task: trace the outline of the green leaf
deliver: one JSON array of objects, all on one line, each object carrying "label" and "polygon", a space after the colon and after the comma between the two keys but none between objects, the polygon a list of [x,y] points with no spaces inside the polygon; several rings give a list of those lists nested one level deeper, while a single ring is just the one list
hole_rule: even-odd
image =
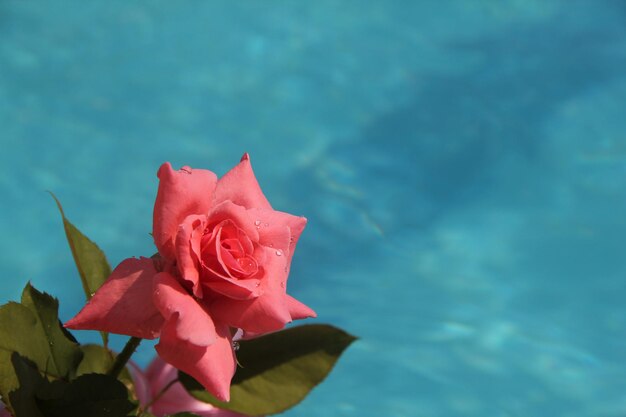
[{"label": "green leaf", "polygon": [[10,360],[15,374],[19,382],[19,388],[10,392],[8,395],[13,410],[12,414],[16,417],[44,417],[37,404],[35,395],[37,390],[43,385],[49,383],[40,374],[35,363],[20,355],[16,352],[12,352]]},{"label": "green leaf", "polygon": [[292,328],[247,341],[241,341],[237,356],[240,365],[232,381],[230,402],[221,402],[204,390],[202,386],[190,376],[180,372],[179,375],[182,383],[192,396],[202,401],[210,403],[220,408],[230,410],[251,416],[268,415],[285,411],[298,403],[317,385],[327,376],[342,352],[357,338],[339,329],[328,325],[305,325]]},{"label": "green leaf", "polygon": [[77,376],[92,373],[106,374],[112,365],[114,360],[113,355],[105,348],[99,345],[88,344],[86,345],[81,345],[80,348],[83,353],[83,358],[78,367],[77,372]]},{"label": "green leaf", "polygon": [[[79,376],[92,373],[105,374],[111,369],[115,358],[114,354],[109,350],[99,345],[87,344],[89,345],[81,345],[80,348],[83,353],[83,358],[78,366],[76,374]],[[127,367],[119,375],[118,379],[128,386],[134,386],[134,382]]]},{"label": "green leaf", "polygon": [[76,343],[68,339],[58,320],[58,301],[47,294],[39,292],[28,283],[22,294],[22,304],[11,302],[0,307],[0,394],[4,399],[9,398],[8,393],[18,388],[19,379],[12,365],[11,358],[12,354],[16,352],[34,362],[37,369],[54,378],[67,378],[73,375],[81,359],[82,354]]},{"label": "green leaf", "polygon": [[28,283],[23,291],[21,301],[22,305],[30,309],[37,321],[37,329],[40,336],[40,343],[47,343],[49,354],[49,361],[47,364],[47,369],[39,368],[61,377],[72,377],[78,364],[81,360],[82,354],[75,340],[68,339],[67,332],[60,324],[58,317],[58,300],[45,293],[40,292]]},{"label": "green leaf", "polygon": [[59,201],[54,194],[51,194],[57,205],[62,216],[67,239],[75,261],[83,286],[86,297],[89,300],[105,281],[109,277],[111,270],[110,266],[104,254],[100,248],[77,229],[66,217]]},{"label": "green leaf", "polygon": [[36,364],[24,357],[14,352],[11,358],[15,373],[18,378],[20,387],[9,394],[15,417],[126,417],[130,411],[135,409],[136,405],[128,400],[128,392],[124,384],[110,376],[98,374],[91,374],[83,375],[70,382],[59,380],[50,382],[41,376]]},{"label": "green leaf", "polygon": [[128,392],[125,386],[115,378],[107,375],[97,374],[85,374],[68,383],[61,381],[55,381],[47,386],[41,386],[36,393],[39,407],[46,417],[126,417],[130,411],[135,409],[136,405],[128,400]]},{"label": "green leaf", "polygon": [[[70,247],[83,287],[87,300],[89,300],[111,274],[111,268],[103,251],[68,220],[58,199],[53,193],[50,193],[57,205],[61,214],[68,243]],[[107,346],[108,342],[108,333],[101,332],[104,345]]]}]

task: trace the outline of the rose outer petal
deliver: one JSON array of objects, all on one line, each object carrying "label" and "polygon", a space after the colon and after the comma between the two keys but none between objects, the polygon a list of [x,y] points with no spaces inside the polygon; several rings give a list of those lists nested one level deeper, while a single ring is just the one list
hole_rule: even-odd
[{"label": "rose outer petal", "polygon": [[220,325],[216,327],[217,338],[214,343],[208,346],[197,346],[179,337],[178,327],[179,313],[174,313],[162,329],[160,341],[155,347],[160,357],[177,368],[193,377],[204,386],[206,390],[222,401],[230,401],[230,384],[236,368],[236,361],[228,325]]},{"label": "rose outer petal", "polygon": [[209,170],[193,169],[186,167],[178,171],[173,170],[171,165],[168,161],[160,167],[157,175],[160,181],[153,214],[153,237],[160,254],[170,260],[175,259],[175,238],[179,226],[188,215],[200,215],[208,213],[213,201],[213,195],[217,182],[217,176]]},{"label": "rose outer petal", "polygon": [[130,258],[123,261],[115,268],[111,275],[78,314],[66,323],[65,327],[78,330],[97,330],[149,339],[153,339],[159,336],[160,329],[164,322],[163,318],[153,303],[151,297],[147,295],[152,293],[154,277],[157,273],[152,259],[142,258]]},{"label": "rose outer petal", "polygon": [[317,317],[317,315],[314,310],[313,310],[290,295],[287,295],[286,298],[287,306],[292,320],[298,320],[308,318],[313,318]]},{"label": "rose outer petal", "polygon": [[248,214],[250,218],[255,219],[259,233],[259,241],[261,245],[278,248],[284,251],[288,258],[288,264],[291,260],[298,240],[308,220],[304,217],[291,215],[291,214],[279,211],[256,208],[248,209]]},{"label": "rose outer petal", "polygon": [[226,323],[233,327],[240,328],[247,332],[262,334],[282,329],[292,318],[286,296],[287,262],[287,257],[278,250],[271,248],[265,248],[266,261],[263,265],[264,273],[260,286],[261,292],[258,297],[250,300],[236,300],[224,297],[220,297],[211,303],[210,307],[212,315],[217,322]]},{"label": "rose outer petal", "polygon": [[204,230],[206,226],[206,216],[196,215],[192,215],[187,217],[179,227],[176,239],[176,257],[178,264],[178,268],[183,278],[191,284],[193,293],[197,297],[202,297],[203,293],[200,283],[199,270],[201,260],[201,241]]},{"label": "rose outer petal", "polygon": [[[177,340],[181,340],[197,346],[207,346],[215,342],[217,337],[215,325],[210,315],[205,310],[180,284],[172,275],[166,272],[161,272],[155,276],[155,284],[153,296],[154,303],[166,321],[166,325],[172,327],[170,331],[175,332]],[[176,319],[172,319],[175,315]]]},{"label": "rose outer petal", "polygon": [[233,168],[218,180],[215,190],[215,203],[218,204],[224,201],[230,201],[238,205],[248,208],[258,207],[262,208],[271,209],[271,205],[266,198],[263,193],[253,172],[248,154],[247,153],[242,156],[240,163]]}]

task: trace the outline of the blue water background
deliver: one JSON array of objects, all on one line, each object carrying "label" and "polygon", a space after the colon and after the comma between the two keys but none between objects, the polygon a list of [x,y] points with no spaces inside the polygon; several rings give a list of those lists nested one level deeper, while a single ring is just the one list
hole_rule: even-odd
[{"label": "blue water background", "polygon": [[[70,219],[104,249],[113,265],[127,257],[155,253],[150,236],[152,207],[157,187],[156,170],[163,161],[224,173],[248,151],[263,189],[275,208],[310,219],[295,256],[288,290],[319,313],[318,322],[332,323],[360,336],[326,381],[286,416],[594,416],[626,416],[626,5],[620,1],[531,0],[475,1],[274,1],[238,2],[0,1],[0,302],[17,298],[26,280],[60,298],[64,321],[79,311],[84,299],[49,189],[60,198]],[[144,365],[154,352],[144,343],[137,358]]]}]

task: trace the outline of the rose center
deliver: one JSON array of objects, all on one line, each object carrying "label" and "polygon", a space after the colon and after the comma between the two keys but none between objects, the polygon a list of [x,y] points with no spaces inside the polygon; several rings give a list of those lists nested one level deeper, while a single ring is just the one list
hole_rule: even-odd
[{"label": "rose center", "polygon": [[209,225],[205,231],[202,239],[201,250],[201,256],[203,265],[207,268],[209,272],[220,277],[227,277],[240,279],[251,278],[257,273],[259,268],[256,260],[253,255],[254,249],[254,245],[244,231],[239,228],[230,220],[225,220],[214,225]]}]

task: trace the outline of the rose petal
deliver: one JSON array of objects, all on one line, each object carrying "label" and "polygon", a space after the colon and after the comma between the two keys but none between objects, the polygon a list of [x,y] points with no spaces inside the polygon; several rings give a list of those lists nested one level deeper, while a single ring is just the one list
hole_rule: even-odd
[{"label": "rose petal", "polygon": [[[172,275],[166,272],[161,272],[155,276],[155,284],[153,297],[154,303],[163,316],[171,326],[176,326],[170,331],[175,331],[177,339],[185,341],[197,346],[207,346],[215,342],[217,337],[215,326],[211,317],[192,295],[188,293]],[[176,315],[177,319],[173,322],[171,317]]]},{"label": "rose petal", "polygon": [[141,405],[145,405],[151,400],[152,396],[151,387],[150,388],[151,382],[147,378],[146,374],[139,368],[137,364],[130,360],[127,365],[131,375],[134,385],[134,391]]},{"label": "rose petal", "polygon": [[288,214],[288,225],[290,229],[291,236],[290,241],[290,245],[288,255],[288,267],[290,267],[291,261],[295,252],[295,249],[299,239],[307,223],[307,219],[302,216],[293,216]]},{"label": "rose petal", "polygon": [[248,155],[246,152],[241,159],[240,163],[218,180],[215,192],[215,200],[216,204],[226,201],[230,201],[238,205],[248,208],[258,207],[262,208],[271,209],[271,206],[262,191],[253,172]]},{"label": "rose petal", "polygon": [[203,385],[205,389],[222,401],[229,401],[230,397],[229,387],[237,365],[231,339],[229,326],[223,325],[216,326],[217,337],[214,343],[208,346],[197,346],[179,337],[178,327],[179,313],[174,312],[162,329],[160,341],[155,347],[159,355],[167,362],[184,372],[190,375]]},{"label": "rose petal", "polygon": [[224,201],[212,208],[208,216],[207,223],[211,225],[211,227],[226,220],[230,220],[247,235],[252,242],[258,242],[259,238],[258,229],[254,223],[254,219],[249,216],[248,212],[245,208],[230,201]]},{"label": "rose petal", "polygon": [[262,245],[282,249],[290,262],[297,242],[307,222],[305,217],[296,216],[280,211],[257,208],[248,209],[249,217],[255,219],[255,223],[258,223],[259,237],[259,243]]},{"label": "rose petal", "polygon": [[156,395],[173,380],[177,378],[177,370],[158,356],[155,357],[148,366],[144,374],[145,378],[149,381],[151,395]]},{"label": "rose petal", "polygon": [[240,279],[225,277],[224,279],[204,282],[205,287],[229,298],[237,300],[249,300],[258,297],[262,292],[259,279],[254,278],[250,279]]},{"label": "rose petal", "polygon": [[286,296],[287,305],[289,312],[291,316],[292,320],[297,320],[307,318],[313,318],[317,317],[317,315],[314,310],[313,310],[304,304],[289,295]]},{"label": "rose petal", "polygon": [[202,297],[202,288],[199,281],[199,273],[201,253],[201,240],[206,224],[206,215],[191,215],[186,218],[180,226],[176,238],[176,256],[178,268],[183,278],[191,284],[193,288],[193,294],[197,297]]},{"label": "rose petal", "polygon": [[159,394],[170,382],[178,378],[178,370],[157,356],[150,364],[145,374],[150,384],[152,398],[156,398],[149,411],[157,417],[172,415],[184,411],[191,412],[202,417],[239,417],[243,415],[231,411],[218,409],[210,404],[199,401],[190,395],[179,382],[175,383],[163,394],[157,398]]},{"label": "rose petal", "polygon": [[179,226],[187,216],[207,214],[212,204],[214,191],[217,183],[217,176],[209,170],[193,169],[186,167],[178,171],[173,170],[170,163],[164,163],[160,168],[157,175],[160,181],[153,214],[153,233],[154,241],[161,255],[170,259],[175,259],[174,241]]},{"label": "rose petal", "polygon": [[146,258],[130,258],[121,262],[114,270],[111,275],[78,314],[66,323],[65,327],[80,330],[97,330],[149,339],[157,338],[164,321],[149,295],[153,290],[153,281],[157,273],[152,259]]},{"label": "rose petal", "polygon": [[256,298],[249,300],[237,300],[225,297],[216,298],[210,307],[211,313],[216,321],[226,323],[233,327],[240,328],[247,332],[260,333],[265,333],[282,329],[291,319],[286,297],[285,284],[286,279],[287,257],[277,250],[265,247],[266,259],[264,266],[264,275],[260,282],[261,294]]},{"label": "rose petal", "polygon": [[[228,273],[227,266],[221,258],[221,254],[219,248],[215,248],[220,244],[217,236],[213,234],[210,241],[203,247],[204,255],[202,267],[201,282],[208,289],[236,299],[248,299],[256,297],[261,293],[259,278],[239,279],[234,277]],[[210,246],[214,246],[213,251]]]}]

